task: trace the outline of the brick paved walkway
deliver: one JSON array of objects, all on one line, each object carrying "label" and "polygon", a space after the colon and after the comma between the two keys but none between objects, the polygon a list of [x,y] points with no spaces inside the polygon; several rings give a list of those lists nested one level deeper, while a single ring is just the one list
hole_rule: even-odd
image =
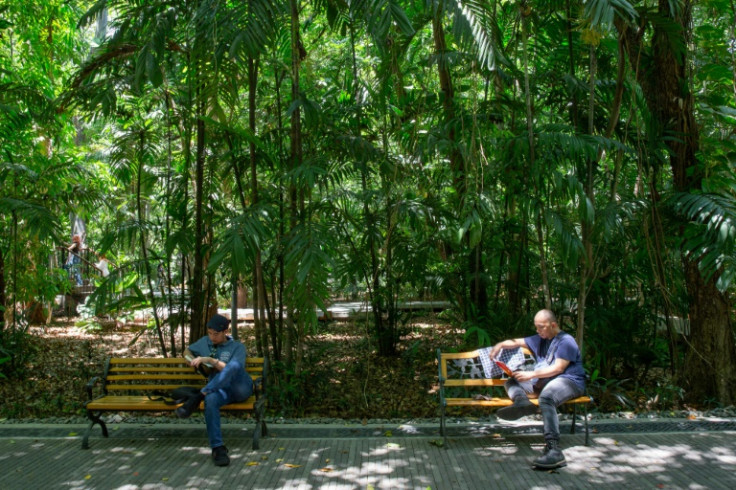
[{"label": "brick paved walkway", "polygon": [[227,425],[224,431],[232,459],[230,467],[219,468],[212,465],[203,427],[125,427],[124,423],[105,440],[96,433],[90,440],[91,450],[80,450],[82,426],[24,427],[0,424],[0,489],[179,489],[184,488],[303,489],[503,489],[514,488],[533,489],[618,488],[633,489],[736,489],[736,431],[592,433],[590,446],[583,446],[583,435],[563,435],[562,443],[569,465],[555,472],[533,471],[529,463],[543,447],[540,434],[521,434],[490,428],[449,438],[447,446],[437,447],[437,435],[390,435],[382,427],[358,437],[319,437],[335,431],[310,429],[306,433],[271,425],[273,435],[263,440],[259,451],[250,450],[250,426]]}]

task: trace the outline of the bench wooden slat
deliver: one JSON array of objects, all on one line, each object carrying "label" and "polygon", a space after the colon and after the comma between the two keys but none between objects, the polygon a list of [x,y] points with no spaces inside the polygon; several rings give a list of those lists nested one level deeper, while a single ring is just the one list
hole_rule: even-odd
[{"label": "bench wooden slat", "polygon": [[126,384],[115,384],[107,385],[106,388],[108,392],[130,391],[141,391],[145,392],[152,391],[160,391],[164,392],[173,390],[182,386],[196,386],[203,387],[205,383],[188,383],[185,385],[178,383],[176,384],[138,384],[134,385]]},{"label": "bench wooden slat", "polygon": [[127,381],[156,381],[179,380],[183,381],[194,380],[202,380],[204,377],[195,373],[181,374],[176,374],[156,373],[154,374],[122,374],[108,375],[107,379],[108,382]]},{"label": "bench wooden slat", "polygon": [[[512,405],[512,401],[508,398],[502,397],[493,397],[489,400],[478,400],[470,398],[446,398],[445,401],[447,406],[457,406],[472,407],[476,406],[481,407],[498,408]],[[589,403],[593,400],[588,396],[584,396],[566,401],[564,404],[572,404]],[[538,406],[538,399],[534,398],[530,398],[530,402]]]},{"label": "bench wooden slat", "polygon": [[[109,369],[108,378],[112,375],[120,374],[135,373],[147,374],[151,376],[179,373],[180,374],[191,374],[196,372],[189,366],[183,367],[126,367],[116,366]],[[249,366],[246,370],[249,374],[257,376],[261,375],[263,371],[262,367],[258,368]]]},{"label": "bench wooden slat", "polygon": [[474,378],[472,379],[446,379],[444,383],[445,387],[484,387],[503,386],[506,380],[505,379],[491,378]]},{"label": "bench wooden slat", "polygon": [[[146,396],[127,396],[116,395],[112,396],[107,396],[93,400],[87,404],[87,410],[102,410],[109,411],[113,410],[126,411],[171,411],[176,409],[179,405],[175,405],[167,404],[163,401],[152,400]],[[253,410],[256,400],[256,396],[251,396],[248,400],[223,406],[221,410]],[[199,408],[204,409],[204,403],[201,403]]]},{"label": "bench wooden slat", "polygon": [[128,372],[142,372],[165,373],[191,373],[194,371],[192,367],[187,366],[177,367],[151,366],[145,366],[141,367],[135,366],[123,366],[117,365],[110,368],[109,373]]}]

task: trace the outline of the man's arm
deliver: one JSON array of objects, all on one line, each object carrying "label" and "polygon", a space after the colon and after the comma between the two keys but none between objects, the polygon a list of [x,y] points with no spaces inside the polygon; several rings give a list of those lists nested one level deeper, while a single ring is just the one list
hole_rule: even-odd
[{"label": "man's arm", "polygon": [[534,378],[549,378],[557,376],[563,373],[570,363],[570,361],[558,357],[552,365],[532,371],[518,371],[514,372],[513,376],[516,380],[521,382],[528,381]]},{"label": "man's arm", "polygon": [[204,356],[200,356],[199,352],[205,352],[209,350],[207,343],[206,337],[203,337],[192,344],[184,351],[183,356],[191,367],[197,368],[201,365],[203,365],[207,368],[213,368],[215,365],[215,360],[210,357]]},{"label": "man's arm", "polygon": [[508,339],[504,341],[498,343],[494,345],[489,353],[490,359],[495,359],[499,352],[503,349],[510,349],[522,347],[526,348],[527,346],[524,338],[518,338],[516,339]]}]

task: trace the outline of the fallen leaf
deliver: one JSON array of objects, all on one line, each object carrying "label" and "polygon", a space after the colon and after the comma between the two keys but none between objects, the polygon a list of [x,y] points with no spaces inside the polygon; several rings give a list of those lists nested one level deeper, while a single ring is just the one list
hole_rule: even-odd
[{"label": "fallen leaf", "polygon": [[255,461],[250,461],[245,463],[246,466],[255,466],[259,465],[259,463]]},{"label": "fallen leaf", "polygon": [[67,435],[69,435],[69,437],[73,437],[78,435],[79,434],[75,432],[71,432]]},{"label": "fallen leaf", "polygon": [[275,460],[276,463],[280,463],[284,460],[281,458],[279,458]]},{"label": "fallen leaf", "polygon": [[289,468],[298,468],[302,466],[303,465],[298,465],[287,463],[286,463],[283,465]]},{"label": "fallen leaf", "polygon": [[328,458],[329,459],[325,459],[325,463],[327,464],[330,463],[331,460]]},{"label": "fallen leaf", "polygon": [[170,479],[167,477],[162,477],[162,481],[167,481]]},{"label": "fallen leaf", "polygon": [[437,447],[443,447],[444,445],[444,441],[441,439],[436,439],[428,441],[430,442],[428,443]]},{"label": "fallen leaf", "polygon": [[385,447],[390,448],[397,448],[402,447],[399,444],[395,443],[387,443]]},{"label": "fallen leaf", "polygon": [[324,468],[319,469],[319,471],[324,472],[332,472],[333,470],[333,469],[328,467],[324,467]]},{"label": "fallen leaf", "polygon": [[392,432],[393,431],[389,430],[384,433],[384,435],[387,437],[392,437]]},{"label": "fallen leaf", "polygon": [[89,474],[88,474],[84,477],[85,480],[89,480],[93,477]]}]

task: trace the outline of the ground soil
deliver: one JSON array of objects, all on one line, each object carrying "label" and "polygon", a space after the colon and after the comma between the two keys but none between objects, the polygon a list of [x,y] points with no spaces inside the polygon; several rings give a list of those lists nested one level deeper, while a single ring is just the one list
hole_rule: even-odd
[{"label": "ground soil", "polygon": [[[271,416],[298,417],[321,417],[351,419],[396,418],[434,418],[438,413],[436,349],[463,349],[463,332],[433,317],[416,320],[407,326],[395,357],[379,357],[364,326],[357,322],[332,322],[320,325],[319,330],[309,335],[306,344],[303,368],[300,373],[284,372],[283,364],[272,361],[273,371],[278,372],[269,388],[269,411]],[[31,327],[26,341],[31,351],[27,361],[17,368],[20,376],[12,376],[0,384],[1,399],[0,418],[40,418],[83,415],[83,404],[86,399],[85,385],[90,378],[100,375],[107,357],[158,357],[162,355],[157,336],[143,325],[124,325],[108,322],[100,329],[94,330],[81,326],[80,322],[71,319],[43,327]],[[256,355],[252,324],[240,327],[240,335],[245,341],[249,354]]]}]

